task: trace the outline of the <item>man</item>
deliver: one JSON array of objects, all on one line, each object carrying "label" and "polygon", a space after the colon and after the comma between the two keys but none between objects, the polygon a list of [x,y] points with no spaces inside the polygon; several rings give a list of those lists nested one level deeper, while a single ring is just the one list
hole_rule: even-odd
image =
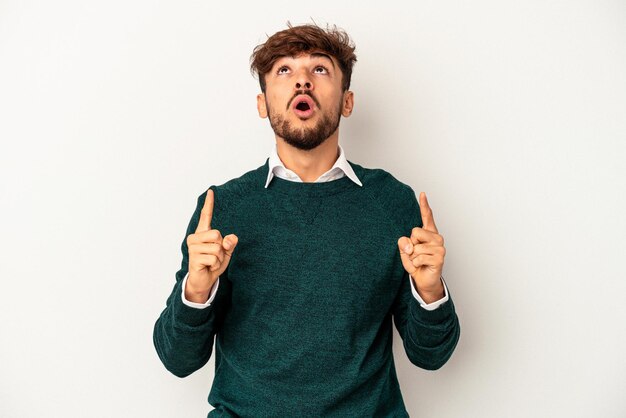
[{"label": "man", "polygon": [[261,92],[256,98],[259,116],[269,119],[277,141],[265,164],[221,185],[213,185],[199,197],[181,248],[183,257],[174,288],[154,328],[154,344],[164,367],[181,378],[201,368],[209,360],[215,339],[215,378],[207,401],[215,407],[208,416],[278,416],[282,417],[345,416],[408,416],[399,387],[392,352],[392,321],[398,330],[410,362],[429,371],[439,368],[449,359],[459,339],[460,327],[453,303],[441,275],[446,252],[424,192],[418,202],[412,188],[381,169],[366,168],[347,160],[338,142],[340,116],[350,117],[355,99],[349,89],[352,66],[357,59],[347,34],[341,30],[308,25],[290,26],[254,49],[251,67],[259,76]]}]

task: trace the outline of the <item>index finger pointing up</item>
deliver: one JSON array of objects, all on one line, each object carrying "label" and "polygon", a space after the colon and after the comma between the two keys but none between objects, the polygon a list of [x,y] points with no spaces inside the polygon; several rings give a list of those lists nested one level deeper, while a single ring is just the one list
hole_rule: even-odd
[{"label": "index finger pointing up", "polygon": [[429,231],[433,232],[438,233],[437,227],[436,227],[433,216],[432,211],[428,203],[425,192],[420,192],[420,210],[423,224],[422,228]]},{"label": "index finger pointing up", "polygon": [[196,229],[196,233],[204,231],[207,231],[211,229],[211,222],[213,213],[214,199],[214,194],[212,189],[209,189],[206,196],[203,208],[202,208],[198,225]]}]

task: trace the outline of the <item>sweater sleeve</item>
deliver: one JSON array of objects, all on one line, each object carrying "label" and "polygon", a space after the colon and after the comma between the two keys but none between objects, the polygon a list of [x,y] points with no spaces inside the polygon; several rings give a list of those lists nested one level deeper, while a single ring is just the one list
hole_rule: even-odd
[{"label": "sweater sleeve", "polygon": [[[181,267],[176,274],[176,282],[166,302],[166,306],[155,323],[153,331],[153,342],[159,357],[167,370],[179,377],[187,376],[204,366],[208,361],[212,353],[215,335],[218,331],[224,315],[230,304],[230,286],[228,286],[227,274],[228,268],[220,277],[220,289],[212,303],[204,309],[199,309],[186,305],[181,296],[183,283],[188,271],[188,248],[186,242],[187,236],[195,231],[206,196],[205,191],[198,199],[196,208],[189,223],[186,234],[181,246],[182,258]],[[214,220],[217,214],[217,204],[214,209]],[[217,191],[211,186],[214,191],[217,203]]]},{"label": "sweater sleeve", "polygon": [[402,339],[405,351],[412,364],[427,370],[436,370],[443,366],[451,356],[457,344],[460,334],[460,327],[450,292],[448,300],[432,311],[423,308],[411,293],[411,278],[405,272],[400,288],[393,305],[393,317],[395,325]]},{"label": "sweater sleeve", "polygon": [[[460,336],[460,326],[450,291],[446,286],[448,299],[433,310],[424,309],[412,293],[412,281],[408,272],[404,271],[400,287],[393,303],[393,319],[396,327],[402,339],[405,351],[411,363],[423,369],[434,370],[441,368],[451,356],[456,346]],[[409,236],[413,227],[422,227],[421,215],[415,193],[411,190],[406,216],[408,223],[404,225],[405,236]]]}]

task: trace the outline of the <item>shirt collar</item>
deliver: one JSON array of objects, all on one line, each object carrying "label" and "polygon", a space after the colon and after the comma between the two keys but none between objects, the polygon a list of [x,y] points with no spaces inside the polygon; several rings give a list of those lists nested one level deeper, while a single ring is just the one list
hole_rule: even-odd
[{"label": "shirt collar", "polygon": [[[321,175],[315,182],[324,182],[338,179],[347,175],[353,182],[362,187],[362,185],[346,158],[343,148],[339,145],[338,146],[341,153],[330,170]],[[278,156],[276,143],[274,143],[269,157],[268,166],[268,174],[265,186],[267,188],[273,177],[276,176],[292,181],[303,182],[296,173],[286,168]]]}]

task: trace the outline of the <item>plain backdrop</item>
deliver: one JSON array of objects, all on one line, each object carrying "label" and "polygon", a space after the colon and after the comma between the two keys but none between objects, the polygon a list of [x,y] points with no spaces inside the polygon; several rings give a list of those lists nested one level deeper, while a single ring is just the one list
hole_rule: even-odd
[{"label": "plain backdrop", "polygon": [[461,322],[461,338],[453,356],[441,370],[427,372],[410,364],[394,329],[394,355],[408,413],[416,417],[626,417],[626,319],[624,262],[626,241],[626,4],[622,1],[488,1],[282,2],[218,3],[206,1],[34,1],[0,0],[0,280],[0,417],[204,417],[212,408],[207,402],[215,361],[183,380],[172,375],[161,364],[152,343],[153,324],[164,307],[181,261],[180,246],[198,197],[212,184],[221,184],[263,164],[276,140],[267,120],[258,118],[256,108],[257,80],[248,72],[251,49],[291,23],[335,24],[347,31],[355,42],[358,61],[353,72],[354,114],[341,122],[340,140],[348,159],[370,168],[383,168],[418,192],[426,191],[447,250],[444,273]]}]

